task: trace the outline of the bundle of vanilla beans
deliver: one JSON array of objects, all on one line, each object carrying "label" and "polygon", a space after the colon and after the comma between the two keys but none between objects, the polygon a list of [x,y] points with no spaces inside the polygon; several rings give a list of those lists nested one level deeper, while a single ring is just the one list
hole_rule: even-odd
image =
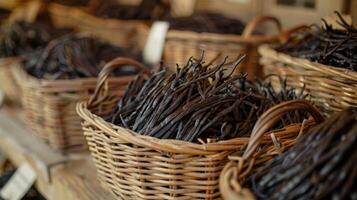
[{"label": "bundle of vanilla beans", "polygon": [[170,29],[175,30],[182,30],[198,32],[220,33],[223,34],[242,34],[245,27],[244,23],[238,19],[229,18],[217,13],[197,13],[190,16],[180,17],[169,17],[165,20],[170,23]]},{"label": "bundle of vanilla beans", "polygon": [[[169,75],[163,70],[154,74],[148,78],[140,76],[130,84],[125,94],[116,107],[106,118],[106,120],[144,135],[165,139],[174,139],[195,142],[204,141],[208,139],[221,140],[243,136],[249,136],[252,129],[259,116],[272,106],[284,101],[305,98],[302,93],[297,94],[293,89],[287,89],[285,84],[283,83],[281,92],[275,92],[270,84],[248,81],[245,75],[232,76],[231,74],[241,61],[242,58],[237,61],[236,65],[228,70],[224,67],[226,60],[220,64],[213,66],[205,66],[203,60],[191,58],[186,65]],[[304,112],[292,112],[281,122],[280,126],[294,122],[301,122],[306,116]]]},{"label": "bundle of vanilla beans", "polygon": [[49,3],[56,3],[68,6],[87,6],[90,2],[92,0],[44,0],[44,2]]},{"label": "bundle of vanilla beans", "polygon": [[13,24],[5,24],[1,26],[0,33],[0,57],[5,57],[16,56],[29,53],[44,46],[51,40],[66,32],[70,30],[57,29],[52,26],[48,24],[37,22],[30,23],[24,21],[20,21]]},{"label": "bundle of vanilla beans", "polygon": [[322,18],[323,25],[322,27],[312,26],[305,31],[299,32],[291,36],[286,43],[276,48],[276,50],[286,53],[295,57],[304,58],[316,62],[327,65],[344,68],[357,71],[357,29],[345,21],[337,11],[336,14],[339,18],[338,24],[342,26],[344,30],[335,29]]},{"label": "bundle of vanilla beans", "polygon": [[102,1],[97,5],[93,9],[96,16],[107,18],[112,18],[128,20],[148,20],[152,21],[154,20],[158,20],[170,14],[170,4],[162,0],[144,0],[138,5],[119,5],[117,1],[109,0],[105,0],[107,1]]},{"label": "bundle of vanilla beans", "polygon": [[246,184],[250,185],[255,196],[259,199],[285,199],[283,200],[295,199],[357,199],[357,120],[357,109],[351,108],[335,114],[321,124],[311,129],[296,143],[294,147],[282,155],[277,157],[268,164],[260,168],[254,175],[247,179]]},{"label": "bundle of vanilla beans", "polygon": [[[105,63],[116,57],[121,56],[131,57],[139,60],[138,54],[128,52],[128,50],[113,46],[109,44],[101,42],[93,38],[87,37],[80,37],[73,34],[69,34],[51,41],[45,48],[39,50],[25,59],[25,68],[28,73],[38,78],[48,79],[52,80],[59,79],[73,79],[85,77],[96,77],[99,73]],[[136,73],[136,70],[131,69],[116,71],[116,75],[124,75]]]}]

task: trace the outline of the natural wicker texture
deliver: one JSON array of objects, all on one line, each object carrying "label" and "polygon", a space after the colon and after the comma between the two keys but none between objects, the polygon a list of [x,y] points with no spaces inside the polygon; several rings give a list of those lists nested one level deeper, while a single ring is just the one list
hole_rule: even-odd
[{"label": "natural wicker texture", "polygon": [[254,30],[262,23],[268,21],[273,21],[277,26],[280,33],[281,31],[281,26],[279,20],[273,17],[264,16],[255,18],[248,23],[242,35],[241,35],[206,33],[200,33],[188,31],[169,30],[166,36],[166,42],[164,48],[163,58],[166,63],[170,63],[173,68],[177,66],[171,63],[185,64],[191,56],[198,57],[202,54],[202,50],[204,50],[205,56],[205,60],[211,60],[215,58],[219,55],[229,56],[230,59],[235,59],[240,55],[247,55],[245,60],[237,70],[241,72],[247,72],[249,77],[253,78],[256,76],[261,76],[261,71],[258,65],[258,58],[257,47],[264,43],[272,43],[277,42],[279,38],[278,35],[273,36],[259,35],[253,35]]},{"label": "natural wicker texture", "polygon": [[4,92],[6,100],[10,103],[20,104],[21,102],[21,90],[18,84],[17,84],[11,71],[11,68],[22,65],[22,59],[19,57],[10,57],[8,58],[0,58],[0,89]]},{"label": "natural wicker texture", "polygon": [[[264,71],[265,75],[275,74],[287,79],[288,85],[295,88],[301,88],[305,86],[305,91],[311,95],[312,100],[316,102],[327,113],[341,110],[347,107],[357,107],[357,73],[351,70],[324,65],[304,59],[292,57],[286,54],[280,53],[276,51],[267,45],[264,45],[259,48],[259,52],[262,56],[260,62],[264,67]],[[272,76],[271,79],[274,84],[277,88],[279,81],[277,77]]]},{"label": "natural wicker texture", "polygon": [[[257,122],[254,128],[247,147],[242,155],[236,156],[230,156],[230,162],[226,165],[222,171],[219,182],[220,186],[220,190],[224,199],[230,200],[245,199],[250,200],[255,199],[250,190],[241,186],[239,181],[241,181],[245,178],[253,174],[256,168],[268,162],[275,156],[285,151],[294,145],[299,137],[306,132],[307,128],[317,123],[321,123],[324,119],[320,113],[312,106],[308,103],[304,101],[294,101],[284,102],[270,109],[264,114],[261,117]],[[311,113],[314,120],[311,119],[300,124],[295,124],[288,126],[281,130],[269,132],[267,133],[268,130],[277,123],[282,116],[288,112],[296,110],[303,110]],[[278,134],[284,134],[289,135],[293,133],[296,137],[295,138],[291,137],[286,140],[277,140],[274,145],[260,147],[262,139],[265,134],[275,135]]]},{"label": "natural wicker texture", "polygon": [[[140,135],[132,131],[105,121],[102,117],[107,115],[115,106],[117,97],[105,86],[108,75],[116,66],[106,66],[103,70],[98,79],[98,83],[96,91],[89,101],[80,102],[77,106],[77,112],[84,120],[82,125],[90,150],[95,162],[99,178],[103,186],[119,197],[125,199],[221,199],[218,182],[220,173],[224,166],[228,161],[228,155],[234,151],[244,147],[249,141],[248,137],[237,138],[224,141],[198,144],[177,140],[159,139],[152,137]],[[278,132],[275,136],[279,140],[290,140],[296,136],[300,129],[285,128],[287,130]],[[272,144],[271,138],[268,134],[262,137],[262,144]]]},{"label": "natural wicker texture", "polygon": [[[82,132],[80,123],[81,119],[76,112],[76,102],[84,100],[93,93],[96,85],[96,78],[84,78],[72,80],[50,80],[38,79],[25,72],[21,66],[13,69],[14,74],[23,91],[23,105],[25,112],[27,125],[35,132],[35,134],[46,141],[55,149],[66,152],[76,150],[81,150],[86,147],[86,142]],[[108,85],[113,93],[120,97],[123,93],[128,83],[134,79],[134,76],[124,76],[120,77],[114,77],[110,79]],[[139,69],[145,69],[142,65],[130,59],[122,59],[128,64],[134,63]],[[118,59],[115,59],[109,63],[116,63]]]},{"label": "natural wicker texture", "polygon": [[107,19],[97,17],[88,13],[83,9],[72,7],[52,3],[48,5],[48,10],[52,20],[56,27],[72,28],[78,31],[83,32],[88,32],[97,37],[105,40],[111,43],[111,44],[120,46],[125,48],[129,48],[133,49],[140,50],[144,47],[143,35],[138,33],[138,29],[142,26],[146,26],[145,21],[133,20],[129,20]]}]

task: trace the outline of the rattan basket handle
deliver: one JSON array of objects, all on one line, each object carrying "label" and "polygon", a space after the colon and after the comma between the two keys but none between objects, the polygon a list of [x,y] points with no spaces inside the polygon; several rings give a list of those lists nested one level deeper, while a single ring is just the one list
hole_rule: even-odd
[{"label": "rattan basket handle", "polygon": [[279,41],[283,43],[287,41],[291,35],[297,32],[307,29],[309,29],[309,26],[303,25],[299,25],[297,26],[292,28],[286,31],[282,32],[279,36]]},{"label": "rattan basket handle", "polygon": [[251,138],[245,151],[243,155],[243,159],[245,160],[251,157],[255,151],[259,144],[260,140],[264,134],[280,120],[282,116],[290,111],[299,110],[306,111],[310,113],[314,119],[316,123],[320,123],[325,120],[321,113],[316,108],[306,101],[302,100],[293,100],[291,101],[284,102],[272,107],[268,110],[259,118],[254,127],[252,133]]},{"label": "rattan basket handle", "polygon": [[280,21],[276,18],[272,16],[258,16],[249,21],[249,22],[246,26],[242,34],[243,37],[248,37],[252,35],[254,31],[260,24],[265,22],[267,21],[271,21],[275,23],[278,29],[279,33],[282,31],[282,27]]},{"label": "rattan basket handle", "polygon": [[107,87],[102,87],[106,85],[107,85],[107,80],[111,72],[117,69],[127,65],[132,66],[138,69],[143,71],[146,74],[150,74],[150,70],[141,63],[135,60],[130,58],[119,57],[112,60],[105,65],[101,71],[98,76],[97,83],[95,90],[88,102],[88,105],[90,105],[97,100],[102,91],[102,89],[107,90]]}]

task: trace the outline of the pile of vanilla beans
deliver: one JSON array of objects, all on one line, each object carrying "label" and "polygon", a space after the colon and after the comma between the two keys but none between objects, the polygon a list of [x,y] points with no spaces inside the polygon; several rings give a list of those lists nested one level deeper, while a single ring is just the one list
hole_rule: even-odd
[{"label": "pile of vanilla beans", "polygon": [[100,17],[107,18],[112,18],[128,20],[149,20],[151,21],[160,19],[169,14],[170,10],[170,6],[168,3],[161,0],[144,0],[138,5],[118,5],[118,1],[109,0],[104,1],[98,1],[98,5],[94,5],[93,11],[95,15]]},{"label": "pile of vanilla beans", "polygon": [[44,2],[49,3],[55,3],[64,5],[69,6],[87,6],[90,2],[92,0],[44,0]]},{"label": "pile of vanilla beans", "polygon": [[170,23],[170,29],[175,30],[182,30],[198,32],[220,33],[221,34],[242,34],[245,27],[244,23],[238,19],[229,18],[217,13],[197,13],[190,16],[180,17],[170,17],[164,19]]},{"label": "pile of vanilla beans", "polygon": [[282,155],[277,157],[267,165],[262,167],[251,177],[247,179],[246,184],[250,185],[255,196],[259,199],[357,199],[357,120],[357,109],[352,108],[333,115],[327,120],[321,124],[311,129],[296,143],[294,147]]},{"label": "pile of vanilla beans", "polygon": [[69,30],[57,29],[50,25],[38,22],[31,23],[23,21],[20,21],[13,24],[5,24],[1,26],[0,35],[0,57],[5,57],[16,56],[25,54],[30,53],[35,50],[46,45],[49,41],[63,33]]},{"label": "pile of vanilla beans", "polygon": [[118,3],[114,1],[106,1],[100,4],[93,9],[94,14],[101,17],[122,19],[129,20],[148,20],[152,22],[156,20],[161,20],[169,22],[171,30],[182,30],[198,32],[203,32],[227,34],[241,34],[245,28],[245,24],[241,21],[237,19],[231,18],[226,17],[221,14],[215,13],[196,13],[190,16],[180,17],[175,17],[171,16],[170,11],[170,4],[162,0],[143,0],[138,6],[126,5],[118,5]]},{"label": "pile of vanilla beans", "polygon": [[335,29],[322,18],[323,25],[322,27],[312,26],[307,30],[292,35],[286,43],[276,48],[278,51],[286,53],[295,57],[303,58],[323,64],[337,67],[346,68],[357,72],[357,29],[345,21],[337,11],[336,13],[339,18],[338,25],[339,23],[344,30]]},{"label": "pile of vanilla beans", "polygon": [[[26,71],[30,74],[38,78],[43,79],[55,80],[58,79],[73,79],[85,77],[97,77],[105,63],[116,57],[121,56],[131,57],[139,60],[138,54],[130,53],[128,50],[113,46],[109,44],[101,42],[93,38],[87,37],[80,37],[73,34],[69,34],[51,41],[44,49],[41,49],[31,55],[24,61]],[[136,73],[136,70],[131,69],[121,70],[116,72],[116,75],[124,75]]]},{"label": "pile of vanilla beans", "polygon": [[[302,93],[297,94],[293,89],[287,89],[284,83],[281,92],[275,92],[270,84],[254,83],[247,80],[245,75],[231,75],[242,59],[237,60],[237,64],[228,70],[225,66],[226,60],[220,64],[205,66],[203,60],[191,58],[183,68],[177,68],[176,73],[166,74],[165,70],[160,71],[147,78],[142,75],[130,84],[123,97],[112,112],[106,116],[106,120],[141,134],[163,139],[174,139],[194,142],[205,141],[209,139],[220,140],[249,135],[259,116],[272,106],[288,100],[306,98]],[[301,122],[306,117],[305,113],[293,112],[288,115],[280,125],[289,124],[293,122]]]}]

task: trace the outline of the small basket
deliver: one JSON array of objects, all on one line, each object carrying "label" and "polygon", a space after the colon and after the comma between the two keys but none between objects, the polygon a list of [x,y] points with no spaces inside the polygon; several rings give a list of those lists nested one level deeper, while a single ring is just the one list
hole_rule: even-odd
[{"label": "small basket", "polygon": [[100,18],[95,16],[88,13],[83,9],[72,7],[52,3],[48,5],[48,11],[53,22],[57,27],[72,28],[80,32],[89,32],[98,38],[103,39],[111,43],[111,44],[118,45],[125,48],[129,48],[137,50],[142,50],[144,46],[144,40],[137,37],[145,37],[141,34],[138,34],[139,27],[146,26],[147,22],[139,20],[129,20],[107,19]]},{"label": "small basket", "polygon": [[[93,93],[96,85],[96,78],[83,78],[71,80],[48,80],[36,78],[30,75],[21,67],[15,67],[13,72],[23,92],[23,105],[25,112],[27,125],[32,129],[37,136],[47,141],[52,148],[65,152],[86,149],[86,142],[81,129],[81,119],[76,112],[76,102],[84,100]],[[123,76],[110,78],[108,85],[113,93],[120,97],[126,88],[127,84],[133,80],[135,76]],[[133,60],[124,58],[116,58],[109,63],[120,63],[124,61],[128,64],[134,63],[133,66],[146,71],[145,67]]]},{"label": "small basket", "polygon": [[[242,199],[253,200],[255,198],[248,188],[243,188],[239,182],[252,175],[258,167],[263,165],[272,160],[277,155],[278,155],[292,147],[300,136],[305,133],[308,128],[313,124],[321,123],[325,120],[322,115],[311,105],[304,101],[288,101],[280,104],[270,109],[260,117],[255,126],[247,147],[242,156],[229,156],[230,160],[222,171],[219,182],[221,194],[224,199],[231,200]],[[288,126],[281,130],[269,132],[267,132],[270,128],[274,126],[284,114],[297,110],[302,110],[311,113],[314,120],[311,119],[303,122],[302,124],[295,124]],[[265,134],[273,135],[285,133],[287,136],[290,131],[298,133],[295,139],[277,141],[275,145],[265,146],[260,145]]]},{"label": "small basket", "polygon": [[18,106],[21,102],[21,90],[14,77],[12,73],[11,68],[22,65],[22,58],[20,57],[10,57],[6,58],[0,58],[0,89],[4,92],[6,100],[10,103],[17,104]]},{"label": "small basket", "polygon": [[[277,52],[271,47],[267,45],[264,45],[259,48],[259,52],[262,56],[260,62],[264,67],[264,73],[267,75],[278,75],[287,79],[287,84],[292,87],[297,88],[301,88],[305,87],[305,92],[309,93],[313,101],[324,110],[325,113],[330,113],[333,111],[339,111],[347,107],[357,107],[357,73],[351,70],[329,66],[310,61],[306,59],[297,58],[286,54]],[[277,89],[279,81],[277,77],[271,76],[271,80]]]},{"label": "small basket", "polygon": [[[189,31],[169,30],[166,36],[166,40],[164,48],[163,59],[166,63],[171,63],[185,64],[186,62],[191,56],[198,57],[202,54],[202,50],[204,50],[205,60],[213,60],[222,55],[227,56],[231,59],[233,59],[240,55],[246,54],[247,56],[243,63],[240,64],[239,71],[248,73],[248,77],[252,78],[262,76],[261,71],[258,66],[258,58],[257,47],[264,43],[272,43],[280,41],[278,35],[271,36],[263,35],[253,35],[254,30],[262,23],[268,21],[273,21],[277,26],[280,33],[281,31],[281,25],[278,19],[268,16],[259,16],[250,21],[241,35],[208,33],[200,33]],[[171,66],[175,68],[176,64]]]},{"label": "small basket", "polygon": [[[228,161],[228,156],[238,148],[243,147],[248,143],[250,137],[243,137],[217,142],[198,144],[178,140],[162,139],[141,135],[136,133],[131,130],[115,125],[103,119],[109,112],[115,108],[117,102],[111,99],[119,99],[106,87],[102,86],[106,84],[109,73],[118,66],[111,65],[107,65],[98,78],[98,83],[96,91],[89,101],[81,102],[77,104],[77,112],[84,120],[82,124],[83,130],[87,140],[89,148],[96,165],[99,179],[103,186],[109,190],[119,198],[126,199],[220,199],[219,185],[218,182],[220,173],[224,166]],[[291,138],[295,138],[300,129],[295,130],[282,132],[283,134],[277,133],[276,136],[279,140],[288,140]],[[262,144],[272,144],[270,136],[267,135],[262,138]]]}]

